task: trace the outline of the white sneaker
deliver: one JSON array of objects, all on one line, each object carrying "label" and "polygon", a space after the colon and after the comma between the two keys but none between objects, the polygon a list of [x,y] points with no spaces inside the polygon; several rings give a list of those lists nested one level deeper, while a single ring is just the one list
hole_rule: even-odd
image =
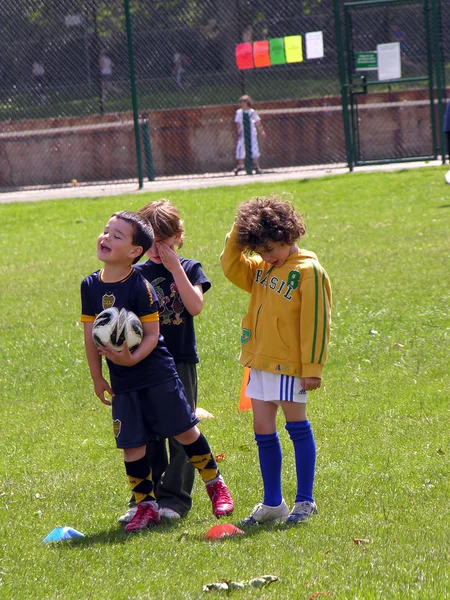
[{"label": "white sneaker", "polygon": [[250,516],[242,521],[241,522],[242,525],[247,526],[268,522],[284,522],[289,515],[289,508],[283,499],[281,505],[274,507],[265,505],[261,503],[255,506]]},{"label": "white sneaker", "polygon": [[445,176],[445,180],[447,184],[450,184],[450,171],[448,171]]},{"label": "white sneaker", "polygon": [[167,507],[162,507],[164,508],[160,508],[159,513],[161,518],[165,518],[173,520],[178,520],[182,517],[179,513],[172,509]]},{"label": "white sneaker", "polygon": [[318,513],[316,503],[307,501],[300,502],[295,503],[293,508],[288,517],[286,521],[288,523],[297,523],[305,520],[312,515]]},{"label": "white sneaker", "polygon": [[127,524],[128,523],[132,520],[135,515],[137,511],[138,505],[132,505],[125,514],[119,517],[118,522],[121,523]]}]

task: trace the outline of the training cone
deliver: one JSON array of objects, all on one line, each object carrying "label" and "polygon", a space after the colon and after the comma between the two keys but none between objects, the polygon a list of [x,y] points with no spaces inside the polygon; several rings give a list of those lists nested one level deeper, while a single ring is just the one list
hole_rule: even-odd
[{"label": "training cone", "polygon": [[231,524],[219,524],[221,525],[216,525],[211,528],[205,535],[206,538],[212,540],[219,539],[230,536],[239,535],[245,535],[245,532],[235,526]]},{"label": "training cone", "polygon": [[239,403],[239,411],[243,411],[252,409],[252,404],[250,398],[246,396],[246,390],[249,379],[250,373],[250,367],[244,367],[244,372],[241,387]]},{"label": "training cone", "polygon": [[50,532],[48,536],[42,541],[45,543],[52,542],[56,542],[69,539],[80,537],[84,537],[84,534],[70,527],[64,526],[66,527],[60,527],[56,528]]}]

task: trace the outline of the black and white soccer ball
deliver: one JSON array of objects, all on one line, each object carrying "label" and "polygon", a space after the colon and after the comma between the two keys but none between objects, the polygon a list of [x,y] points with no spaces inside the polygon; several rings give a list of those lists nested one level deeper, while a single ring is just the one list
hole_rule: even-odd
[{"label": "black and white soccer ball", "polygon": [[121,351],[126,340],[130,351],[135,350],[141,342],[143,337],[143,330],[141,321],[134,313],[123,308],[119,311],[115,306],[104,310],[97,316],[93,324],[92,334],[94,343],[99,347],[104,347],[109,343],[116,351]]}]

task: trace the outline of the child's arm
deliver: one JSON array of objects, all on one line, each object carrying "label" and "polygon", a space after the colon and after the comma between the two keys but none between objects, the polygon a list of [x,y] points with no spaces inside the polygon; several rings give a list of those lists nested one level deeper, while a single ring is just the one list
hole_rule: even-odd
[{"label": "child's arm", "polygon": [[320,264],[314,261],[310,270],[305,273],[305,277],[300,285],[301,300],[300,331],[300,336],[302,363],[302,386],[306,390],[312,390],[320,387],[323,368],[327,358],[327,352],[330,334],[331,304],[331,289],[328,277]]},{"label": "child's arm", "polygon": [[185,307],[192,316],[198,315],[202,310],[204,302],[202,285],[192,285],[182,267],[178,254],[166,244],[161,242],[156,242],[158,253],[164,265],[172,274],[179,293]]},{"label": "child's arm", "polygon": [[267,137],[266,133],[263,127],[261,120],[259,120],[255,122],[255,124],[258,134],[259,134],[263,137],[264,141]]},{"label": "child's arm", "polygon": [[109,344],[104,348],[99,348],[99,353],[107,358],[116,364],[123,366],[132,366],[138,363],[148,356],[154,349],[158,343],[159,335],[159,319],[158,321],[146,322],[142,323],[144,336],[141,343],[133,353],[131,353],[126,342],[124,343],[122,351],[116,351]]},{"label": "child's arm", "polygon": [[97,347],[95,345],[92,338],[92,334],[93,322],[84,322],[84,341],[86,354],[91,376],[93,381],[95,393],[102,403],[110,406],[112,402],[105,398],[105,392],[106,392],[113,397],[113,392],[110,386],[103,376],[102,371],[102,360]]},{"label": "child's arm", "polygon": [[250,293],[252,288],[254,277],[257,267],[256,261],[254,259],[247,257],[243,254],[241,246],[237,242],[237,233],[235,225],[227,236],[225,246],[220,258],[222,268],[225,275],[233,284]]}]

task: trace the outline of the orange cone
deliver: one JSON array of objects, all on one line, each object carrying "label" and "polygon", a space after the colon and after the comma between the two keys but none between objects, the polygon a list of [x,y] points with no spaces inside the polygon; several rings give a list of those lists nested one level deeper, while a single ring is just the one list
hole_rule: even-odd
[{"label": "orange cone", "polygon": [[250,371],[250,367],[244,367],[244,372],[241,387],[240,397],[239,404],[239,411],[243,411],[252,409],[252,404],[250,398],[246,396],[246,389],[249,379]]},{"label": "orange cone", "polygon": [[230,536],[239,535],[245,534],[245,532],[235,526],[231,524],[222,524],[214,526],[206,533],[204,537],[211,540],[215,539],[219,539]]}]

